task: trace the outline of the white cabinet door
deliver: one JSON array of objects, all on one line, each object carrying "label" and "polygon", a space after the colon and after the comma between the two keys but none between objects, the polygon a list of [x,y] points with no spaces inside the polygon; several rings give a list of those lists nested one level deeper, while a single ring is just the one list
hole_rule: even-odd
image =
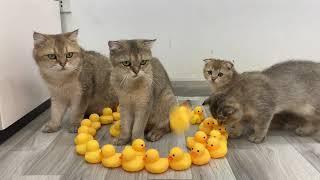
[{"label": "white cabinet door", "polygon": [[33,31],[37,31],[47,33],[60,33],[61,31],[60,14],[58,1],[50,0],[11,0],[2,2],[0,8],[0,116],[1,118],[0,129],[4,129],[22,117],[49,98],[48,91],[41,78],[35,63],[32,57],[33,39]]}]

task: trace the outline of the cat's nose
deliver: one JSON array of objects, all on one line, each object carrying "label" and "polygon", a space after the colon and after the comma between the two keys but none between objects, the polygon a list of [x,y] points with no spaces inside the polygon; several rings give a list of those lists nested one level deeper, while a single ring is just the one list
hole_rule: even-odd
[{"label": "cat's nose", "polygon": [[132,67],[132,71],[137,75],[139,72],[140,68]]},{"label": "cat's nose", "polygon": [[63,67],[65,67],[66,63],[66,61],[64,62],[59,61],[59,65]]},{"label": "cat's nose", "polygon": [[211,77],[211,80],[214,82],[217,78],[218,77]]}]

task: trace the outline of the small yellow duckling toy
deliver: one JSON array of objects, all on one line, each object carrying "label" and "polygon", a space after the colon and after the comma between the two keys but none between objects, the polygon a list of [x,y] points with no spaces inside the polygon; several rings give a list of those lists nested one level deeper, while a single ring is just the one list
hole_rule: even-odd
[{"label": "small yellow duckling toy", "polygon": [[91,134],[93,136],[97,135],[96,134],[96,130],[93,126],[92,128],[92,123],[89,119],[85,119],[81,121],[81,126],[85,126],[89,128],[88,129],[89,134]]},{"label": "small yellow duckling toy", "polygon": [[172,131],[178,134],[185,132],[188,128],[189,130],[191,115],[191,111],[188,107],[184,106],[180,106],[173,108],[173,109],[170,113],[170,118],[169,116],[170,122],[170,127]]},{"label": "small yellow duckling toy", "polygon": [[219,130],[222,136],[226,139],[228,139],[228,133],[226,129],[223,125],[219,125],[221,126],[218,126],[213,129],[218,130]]},{"label": "small yellow duckling toy", "polygon": [[190,121],[192,125],[193,124],[200,124],[204,119],[204,114],[202,106],[196,106],[193,111],[193,115]]},{"label": "small yellow duckling toy", "polygon": [[111,127],[110,127],[109,131],[111,136],[116,137],[118,137],[120,134],[121,128],[120,121],[115,121]]},{"label": "small yellow duckling toy", "polygon": [[187,146],[190,150],[193,147],[196,142],[203,144],[204,146],[206,145],[207,137],[206,133],[205,133],[202,131],[197,131],[194,136],[195,137],[187,137]]},{"label": "small yellow duckling toy", "polygon": [[224,157],[227,153],[227,143],[223,142],[223,140],[221,140],[218,138],[210,137],[207,142],[207,148],[212,159],[213,158],[220,158]]},{"label": "small yellow duckling toy", "polygon": [[77,135],[74,141],[76,145],[76,152],[81,155],[85,155],[86,151],[86,145],[88,141],[93,140],[93,139],[92,135],[85,133],[81,133]]},{"label": "small yellow duckling toy", "polygon": [[120,120],[120,106],[117,106],[117,111],[115,112],[113,112],[113,117],[114,121],[116,121]]},{"label": "small yellow duckling toy", "polygon": [[98,114],[91,114],[89,117],[90,122],[91,120],[91,126],[97,130],[101,128],[100,118]]},{"label": "small yellow duckling toy", "polygon": [[199,126],[199,130],[204,132],[208,135],[209,135],[211,131],[214,127],[218,126],[218,121],[212,117],[210,117],[206,118],[203,122],[201,122]]},{"label": "small yellow duckling toy", "polygon": [[144,167],[144,162],[143,160],[144,156],[141,156],[137,155],[135,150],[133,150],[133,148],[129,146],[126,146],[122,152],[121,159],[122,168],[126,171],[131,172],[136,172],[142,170]]},{"label": "small yellow duckling toy", "polygon": [[77,132],[79,133],[77,134],[84,133],[89,134],[93,136],[95,136],[95,135],[94,131],[90,130],[90,128],[86,126],[81,126],[79,127]]},{"label": "small yellow duckling toy", "polygon": [[168,158],[169,161],[169,165],[171,169],[179,171],[189,169],[191,165],[191,157],[189,153],[184,152],[181,148],[177,147],[175,147],[170,150]]},{"label": "small yellow duckling toy", "polygon": [[113,117],[112,109],[110,108],[104,108],[103,110],[103,114],[104,115],[100,116],[100,120],[101,124],[111,124],[113,121],[114,120]]},{"label": "small yellow duckling toy", "polygon": [[208,150],[206,149],[204,145],[199,143],[195,143],[191,150],[190,154],[191,156],[192,163],[196,165],[202,165],[206,164],[210,161],[211,157]]},{"label": "small yellow duckling toy", "polygon": [[99,163],[100,163],[102,158],[101,151],[101,149],[100,149],[98,141],[94,140],[91,140],[87,142],[86,147],[85,160],[89,163],[94,163],[92,164]]},{"label": "small yellow duckling toy", "polygon": [[145,159],[145,168],[148,172],[157,174],[162,173],[168,170],[169,165],[168,158],[160,158],[159,156],[159,152],[155,149],[150,149],[146,151],[144,161]]},{"label": "small yellow duckling toy", "polygon": [[146,148],[145,142],[141,139],[135,139],[132,143],[132,148],[136,153],[136,154],[140,156],[144,156],[145,154],[145,146]]},{"label": "small yellow duckling toy", "polygon": [[120,159],[121,153],[116,153],[116,150],[114,146],[110,144],[107,144],[103,146],[101,150],[102,150],[102,165],[109,168],[113,168],[120,167],[121,165],[121,157]]}]

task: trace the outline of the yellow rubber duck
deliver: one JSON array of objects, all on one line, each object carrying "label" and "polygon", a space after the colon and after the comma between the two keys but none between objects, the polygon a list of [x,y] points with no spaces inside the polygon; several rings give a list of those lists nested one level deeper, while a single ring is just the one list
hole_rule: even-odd
[{"label": "yellow rubber duck", "polygon": [[228,133],[226,129],[223,125],[220,125],[216,127],[213,129],[220,131],[221,135],[226,139],[228,139]]},{"label": "yellow rubber duck", "polygon": [[90,134],[93,136],[97,135],[96,134],[96,130],[93,126],[92,128],[92,123],[89,119],[85,119],[81,121],[81,126],[87,126],[88,128],[89,135]]},{"label": "yellow rubber duck", "polygon": [[204,114],[202,106],[196,106],[193,111],[193,114],[191,120],[190,119],[191,124],[200,124],[204,119]]},{"label": "yellow rubber duck", "polygon": [[146,146],[144,141],[141,139],[135,139],[132,143],[132,148],[136,153],[136,154],[140,156],[144,156],[145,154],[145,150]]},{"label": "yellow rubber duck", "polygon": [[89,134],[93,136],[97,135],[96,134],[96,132],[97,131],[91,130],[95,128],[90,128],[87,126],[80,126],[78,129],[78,134],[83,133]]},{"label": "yellow rubber duck", "polygon": [[117,106],[117,111],[112,113],[114,114],[113,115],[114,121],[116,121],[120,120],[120,106]]},{"label": "yellow rubber duck", "polygon": [[199,143],[195,143],[191,150],[190,154],[191,156],[192,163],[196,165],[202,165],[206,164],[210,161],[211,157],[208,150],[206,149],[204,145]]},{"label": "yellow rubber duck", "polygon": [[94,163],[92,164],[99,163],[100,163],[102,158],[101,151],[101,149],[100,149],[98,141],[94,140],[91,140],[87,142],[86,147],[85,160],[89,163]]},{"label": "yellow rubber duck", "polygon": [[89,118],[91,122],[91,126],[97,130],[101,128],[101,124],[99,115],[97,114],[91,114],[89,117]]},{"label": "yellow rubber duck", "polygon": [[210,134],[211,130],[213,130],[214,127],[218,126],[218,121],[215,119],[211,117],[209,117],[202,121],[199,126],[199,130],[204,132],[208,135]]},{"label": "yellow rubber duck", "polygon": [[173,109],[170,113],[169,120],[170,118],[170,127],[172,131],[178,134],[185,132],[188,128],[189,129],[190,124],[191,112],[191,111],[188,107],[184,106],[178,106],[174,108]]},{"label": "yellow rubber duck", "polygon": [[102,150],[102,165],[109,168],[113,168],[120,167],[121,165],[121,153],[116,153],[116,150],[114,146],[110,144],[107,144],[103,146],[101,150]]},{"label": "yellow rubber duck", "polygon": [[219,138],[210,137],[207,142],[207,148],[210,154],[211,158],[220,158],[224,157],[227,153],[227,143],[223,142],[223,140],[219,140]]},{"label": "yellow rubber duck", "polygon": [[187,137],[186,142],[187,140],[187,146],[190,150],[193,147],[196,142],[203,144],[205,147],[207,139],[208,138],[206,134],[207,133],[205,133],[202,131],[197,131],[194,136],[195,137]]},{"label": "yellow rubber duck", "polygon": [[110,127],[109,131],[111,136],[116,137],[118,137],[120,134],[121,128],[120,121],[116,121],[116,123],[115,121],[111,127]]},{"label": "yellow rubber duck", "polygon": [[85,133],[81,133],[77,135],[74,141],[76,145],[76,152],[81,155],[85,155],[86,151],[86,145],[88,141],[93,140],[93,139],[92,135]]},{"label": "yellow rubber duck", "polygon": [[157,174],[162,173],[168,170],[169,165],[168,158],[160,158],[159,156],[159,152],[155,149],[150,149],[146,151],[144,161],[145,159],[145,168],[148,172],[155,173]]},{"label": "yellow rubber duck", "polygon": [[191,165],[191,157],[189,153],[184,152],[181,148],[177,147],[175,147],[170,150],[168,158],[169,161],[169,165],[171,169],[179,171],[189,169]]},{"label": "yellow rubber duck", "polygon": [[143,160],[144,156],[141,156],[137,155],[135,150],[133,150],[133,148],[129,146],[127,146],[122,152],[121,157],[121,161],[122,167],[125,171],[132,172],[136,172],[141,170],[144,169],[144,162]]},{"label": "yellow rubber duck", "polygon": [[104,115],[100,116],[100,120],[101,124],[111,124],[113,121],[114,120],[113,117],[112,109],[110,108],[104,108],[103,110],[103,114]]}]

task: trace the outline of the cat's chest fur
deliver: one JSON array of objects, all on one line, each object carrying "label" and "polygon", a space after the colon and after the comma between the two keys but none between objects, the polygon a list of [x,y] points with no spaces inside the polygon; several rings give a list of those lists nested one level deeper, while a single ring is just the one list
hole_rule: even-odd
[{"label": "cat's chest fur", "polygon": [[58,84],[48,84],[49,90],[51,93],[51,95],[62,100],[70,102],[74,97],[78,97],[82,95],[82,89],[79,80],[72,80],[74,81]]}]

